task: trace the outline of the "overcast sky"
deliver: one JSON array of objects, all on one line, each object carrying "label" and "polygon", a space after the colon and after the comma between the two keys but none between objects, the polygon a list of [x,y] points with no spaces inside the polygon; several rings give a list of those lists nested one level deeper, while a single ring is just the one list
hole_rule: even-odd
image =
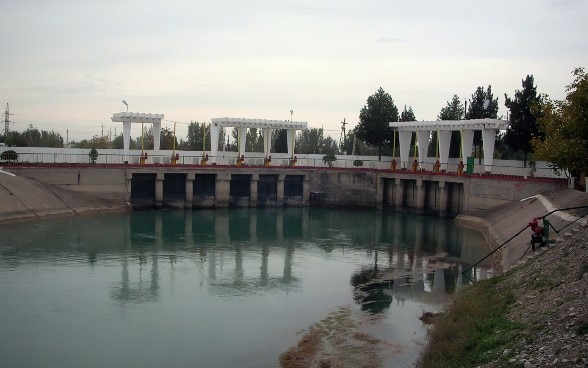
[{"label": "overcast sky", "polygon": [[[418,120],[434,120],[455,93],[463,100],[470,98],[477,87],[491,85],[500,107],[499,114],[505,115],[504,94],[513,95],[527,74],[533,74],[539,91],[562,100],[574,67],[588,67],[588,0],[498,0],[483,2],[466,1],[322,0],[255,0],[173,1],[161,2],[113,0],[21,0],[2,3],[0,27],[0,110],[10,103],[12,130],[23,131],[30,123],[42,130],[53,130],[72,140],[79,140],[101,134],[101,129],[121,132],[123,124],[109,121],[112,114],[127,109],[121,102],[125,98],[132,112],[163,113],[166,120],[188,123],[192,121],[207,122],[218,116],[288,120],[292,109],[294,120],[308,122],[310,127],[324,127],[328,134],[338,138],[343,118],[353,128],[368,97],[381,87],[392,96],[400,111],[406,105],[411,105]],[[178,137],[185,137],[187,124],[178,124]],[[141,134],[134,127],[131,135]]]}]

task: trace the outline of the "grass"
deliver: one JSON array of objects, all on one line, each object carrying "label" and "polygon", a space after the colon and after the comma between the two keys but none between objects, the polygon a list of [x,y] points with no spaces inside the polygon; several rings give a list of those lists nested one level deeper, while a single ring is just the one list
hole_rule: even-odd
[{"label": "grass", "polygon": [[418,363],[418,367],[426,368],[441,367],[469,367],[488,361],[499,354],[515,340],[520,336],[520,326],[508,320],[507,315],[508,311],[515,300],[514,292],[510,289],[498,289],[497,285],[504,276],[480,282],[467,289],[455,299],[446,312],[437,318],[433,329],[429,330],[429,342]]}]

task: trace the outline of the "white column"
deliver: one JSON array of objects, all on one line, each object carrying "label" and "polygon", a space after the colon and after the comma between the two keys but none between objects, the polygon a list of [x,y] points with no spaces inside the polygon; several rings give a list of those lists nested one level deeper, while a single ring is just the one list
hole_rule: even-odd
[{"label": "white column", "polygon": [[264,149],[264,157],[266,158],[270,155],[271,151],[271,137],[272,129],[270,128],[263,128],[262,133],[263,131]]},{"label": "white column", "polygon": [[288,154],[291,158],[293,156],[294,150],[294,149],[295,129],[288,129],[287,132],[287,140]]},{"label": "white column", "polygon": [[243,155],[245,152],[245,148],[247,128],[243,127],[237,127],[238,136],[239,144],[238,150],[240,155]]},{"label": "white column", "polygon": [[448,158],[451,139],[451,135],[452,131],[448,130],[439,130],[438,133],[439,155],[441,165],[441,169],[448,171]]},{"label": "white column", "polygon": [[484,158],[485,172],[491,172],[491,168],[493,163],[493,156],[495,143],[496,129],[484,129],[482,132]]},{"label": "white column", "polygon": [[419,160],[422,166],[427,156],[428,147],[430,138],[430,131],[426,130],[418,130],[417,132],[418,146],[418,150]]},{"label": "white column", "polygon": [[130,141],[131,122],[123,122],[123,138],[124,150],[125,154],[128,154]]},{"label": "white column", "polygon": [[470,129],[465,129],[461,131],[462,147],[462,156],[464,161],[465,161],[467,157],[471,156],[472,152],[473,142],[474,131]]},{"label": "white column", "polygon": [[161,125],[161,121],[157,122],[154,122],[153,125],[154,148],[155,152],[156,151],[160,150],[160,145]]},{"label": "white column", "polygon": [[211,152],[211,156],[214,158],[218,154],[218,150],[219,134],[220,129],[217,124],[212,123],[214,124],[210,124],[210,134]]},{"label": "white column", "polygon": [[398,132],[399,136],[400,154],[401,166],[403,168],[407,168],[407,165],[410,147],[411,140],[412,136],[412,132],[410,131],[400,131]]}]

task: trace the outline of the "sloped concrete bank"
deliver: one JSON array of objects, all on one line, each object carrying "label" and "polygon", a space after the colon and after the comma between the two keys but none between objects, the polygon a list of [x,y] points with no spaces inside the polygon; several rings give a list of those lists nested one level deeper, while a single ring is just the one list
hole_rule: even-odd
[{"label": "sloped concrete bank", "polygon": [[0,170],[0,222],[4,223],[12,221],[25,220],[67,215],[73,215],[92,212],[115,211],[124,211],[129,210],[129,206],[125,202],[101,197],[95,194],[71,191],[63,188],[42,183],[36,180],[20,177]]},{"label": "sloped concrete bank", "polygon": [[[524,199],[520,201],[508,203],[485,211],[465,213],[458,216],[455,221],[459,224],[479,230],[485,237],[490,250],[494,250],[525,227],[535,218],[543,216],[554,210],[588,205],[588,194],[571,189],[566,189],[554,192],[548,192]],[[497,273],[508,270],[531,253],[530,244],[530,229],[527,229],[513,239],[505,246],[494,254],[494,266]],[[586,216],[578,221],[578,217],[588,213],[588,209],[579,209],[568,211],[558,211],[548,217],[549,221],[556,229],[560,230],[575,221],[582,224],[586,224]],[[551,230],[549,238],[554,239],[564,234],[558,234]]]}]

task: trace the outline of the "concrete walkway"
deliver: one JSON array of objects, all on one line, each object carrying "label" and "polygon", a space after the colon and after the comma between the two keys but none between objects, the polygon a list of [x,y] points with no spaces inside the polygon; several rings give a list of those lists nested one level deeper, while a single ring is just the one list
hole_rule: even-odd
[{"label": "concrete walkway", "polygon": [[4,222],[45,217],[77,214],[87,212],[122,210],[127,208],[127,204],[84,193],[71,191],[55,186],[44,184],[35,180],[20,177],[0,169],[0,222]]},{"label": "concrete walkway", "polygon": [[[556,209],[588,205],[588,194],[571,189],[567,189],[556,192],[552,192],[527,198],[520,201],[506,204],[486,211],[459,215],[456,219],[457,223],[478,229],[484,234],[491,249],[495,249],[526,226],[534,218],[543,216]],[[530,246],[530,229],[526,229],[501,250],[497,252],[494,260],[497,271],[507,270],[518,263],[523,257],[532,253]],[[551,224],[558,230],[575,221],[580,224],[586,224],[588,208],[565,212],[557,212],[547,217]],[[551,228],[550,239],[556,239],[564,234],[556,234]],[[569,227],[562,232],[571,231]]]}]

